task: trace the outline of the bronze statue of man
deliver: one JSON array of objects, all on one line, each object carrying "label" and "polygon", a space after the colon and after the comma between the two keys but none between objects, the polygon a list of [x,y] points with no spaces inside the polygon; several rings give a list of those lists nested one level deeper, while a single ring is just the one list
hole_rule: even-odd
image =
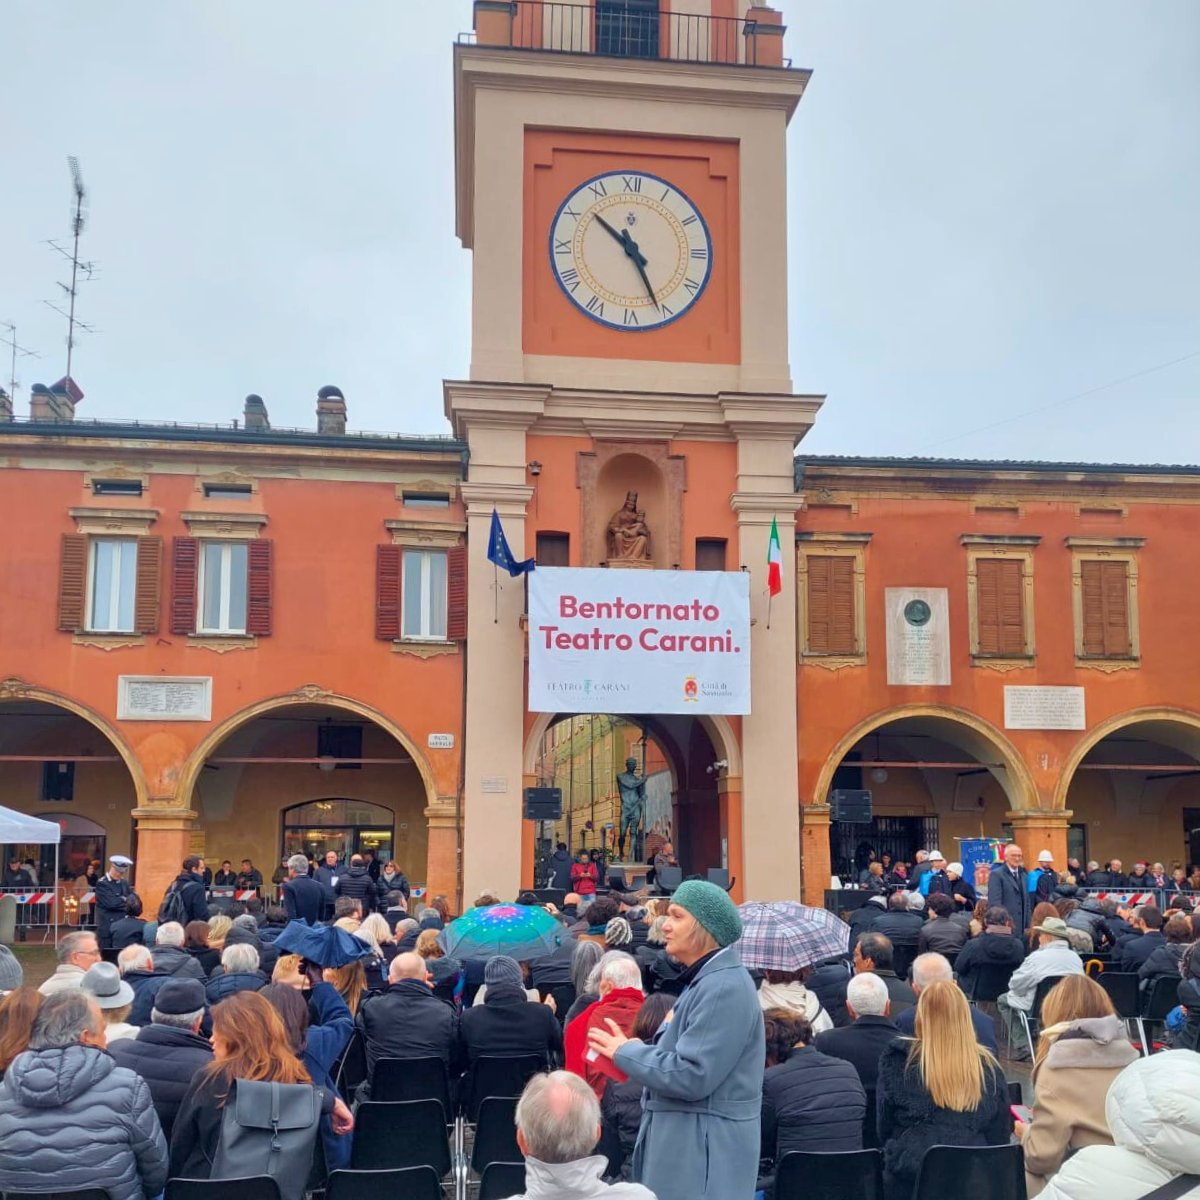
[{"label": "bronze statue of man", "polygon": [[619,859],[624,860],[627,832],[631,835],[631,849],[636,860],[641,861],[641,825],[646,803],[645,777],[636,774],[637,760],[631,757],[625,761],[626,770],[616,776],[621,803],[620,825],[618,844]]},{"label": "bronze statue of man", "polygon": [[609,560],[649,561],[651,557],[650,548],[650,531],[645,522],[645,513],[637,509],[638,492],[629,491],[624,504],[611,518],[607,527],[607,540],[608,556]]}]

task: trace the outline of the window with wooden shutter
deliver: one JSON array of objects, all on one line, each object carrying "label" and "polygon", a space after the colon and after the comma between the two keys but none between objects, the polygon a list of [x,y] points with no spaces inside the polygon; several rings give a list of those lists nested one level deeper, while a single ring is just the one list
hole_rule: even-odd
[{"label": "window with wooden shutter", "polygon": [[170,630],[173,634],[191,634],[195,632],[197,608],[197,585],[199,542],[197,538],[180,536],[173,539],[172,552],[172,586]]},{"label": "window with wooden shutter", "polygon": [[855,605],[855,560],[848,556],[822,555],[807,555],[807,652],[815,654],[853,654],[858,653]]},{"label": "window with wooden shutter", "polygon": [[1027,653],[1025,630],[1023,561],[1019,559],[981,558],[976,559],[976,603],[978,654],[990,656],[1020,656]]},{"label": "window with wooden shutter", "polygon": [[[447,640],[465,642],[467,635],[467,547],[463,545],[450,547],[447,553]],[[567,535],[562,535],[565,542]]]},{"label": "window with wooden shutter", "polygon": [[246,635],[269,636],[272,632],[272,607],[273,541],[269,539],[254,539],[247,544],[247,603],[245,623]]},{"label": "window with wooden shutter", "polygon": [[87,537],[81,534],[62,534],[61,545],[58,613],[58,629],[67,632],[80,632],[84,626],[85,600],[87,569]]},{"label": "window with wooden shutter", "polygon": [[695,570],[700,571],[724,571],[726,567],[726,548],[727,544],[725,539],[705,538],[697,538],[695,545]]},{"label": "window with wooden shutter", "polygon": [[1084,657],[1128,658],[1132,653],[1129,613],[1128,563],[1121,561],[1084,560],[1079,564],[1082,599],[1082,644]]},{"label": "window with wooden shutter", "polygon": [[144,536],[137,539],[137,551],[134,608],[134,631],[141,634],[153,634],[159,631],[160,588],[162,557],[162,538],[157,536]]},{"label": "window with wooden shutter", "polygon": [[538,566],[565,567],[570,566],[569,546],[570,540],[568,534],[556,532],[537,532],[536,537],[535,561]]},{"label": "window with wooden shutter", "polygon": [[376,573],[375,637],[388,641],[399,639],[401,626],[401,583],[403,546],[391,544],[377,545]]}]

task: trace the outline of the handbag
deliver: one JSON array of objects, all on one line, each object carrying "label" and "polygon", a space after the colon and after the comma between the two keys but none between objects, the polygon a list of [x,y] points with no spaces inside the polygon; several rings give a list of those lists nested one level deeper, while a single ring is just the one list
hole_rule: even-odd
[{"label": "handbag", "polygon": [[275,1179],[282,1200],[303,1200],[312,1164],[324,1092],[307,1084],[283,1084],[276,1082],[236,1080],[232,1103],[227,1102],[223,1110],[221,1130],[211,1173],[212,1180],[265,1176]]}]

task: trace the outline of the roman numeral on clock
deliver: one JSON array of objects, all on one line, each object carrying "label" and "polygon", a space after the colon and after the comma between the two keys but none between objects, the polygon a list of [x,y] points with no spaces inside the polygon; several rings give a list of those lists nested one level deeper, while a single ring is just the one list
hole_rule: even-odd
[{"label": "roman numeral on clock", "polygon": [[594,183],[588,185],[588,189],[593,195],[597,199],[605,197],[607,194],[603,180],[599,180]]},{"label": "roman numeral on clock", "polygon": [[625,191],[640,193],[642,185],[642,178],[639,176],[622,176]]},{"label": "roman numeral on clock", "polygon": [[604,302],[594,295],[589,300],[586,306],[587,311],[599,317],[603,317],[605,307]]},{"label": "roman numeral on clock", "polygon": [[580,284],[578,273],[574,268],[570,268],[561,272],[559,277],[561,281],[573,295],[578,288]]},{"label": "roman numeral on clock", "polygon": [[693,295],[697,293],[700,287],[700,283],[689,278],[685,278],[683,285],[688,292]]},{"label": "roman numeral on clock", "polygon": [[692,248],[690,252],[691,259],[698,259],[703,260],[708,258],[708,251],[706,247],[699,247],[697,248]]},{"label": "roman numeral on clock", "polygon": [[630,309],[625,309],[624,314],[624,326],[638,326],[639,323],[636,312]]},{"label": "roman numeral on clock", "polygon": [[580,214],[568,206],[564,210],[565,215],[567,215],[577,220],[579,219]]},{"label": "roman numeral on clock", "polygon": [[684,227],[690,225],[696,222],[698,218],[693,214],[683,219],[681,223]]},{"label": "roman numeral on clock", "polygon": [[[567,254],[571,253],[570,240],[562,240],[555,238],[555,254]],[[692,255],[695,256],[695,250]]]}]

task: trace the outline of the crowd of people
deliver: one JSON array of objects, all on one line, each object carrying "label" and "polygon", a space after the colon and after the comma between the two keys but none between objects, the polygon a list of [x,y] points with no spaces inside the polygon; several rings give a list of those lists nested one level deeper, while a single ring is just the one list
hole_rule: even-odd
[{"label": "crowd of people", "polygon": [[[222,1178],[222,1137],[239,1084],[274,1082],[314,1090],[312,1186],[352,1160],[356,1105],[370,1100],[375,1066],[383,1060],[440,1058],[456,1098],[465,1102],[481,1058],[530,1056],[545,1070],[528,1083],[516,1109],[517,1139],[526,1160],[524,1197],[747,1200],[773,1195],[778,1164],[788,1152],[882,1151],[886,1200],[910,1200],[925,1152],[933,1146],[1023,1145],[1028,1194],[1050,1200],[1138,1200],[1177,1176],[1200,1173],[1200,917],[1147,904],[1133,910],[1063,894],[1074,886],[1060,879],[1040,903],[1017,846],[992,870],[986,897],[964,896],[941,856],[929,855],[929,885],[877,896],[853,914],[849,953],[796,970],[752,972],[741,964],[742,916],[719,886],[687,879],[669,895],[570,892],[561,906],[547,905],[559,928],[556,950],[524,962],[502,955],[458,960],[445,953],[449,908],[443,896],[410,912],[401,891],[380,889],[360,862],[338,874],[338,886],[309,875],[302,855],[288,860],[281,905],[152,924],[131,913],[109,928],[125,942],[115,965],[104,960],[94,931],[72,931],[58,943],[58,967],[39,989],[22,986],[19,963],[0,952],[0,1191],[105,1186],[114,1200],[150,1200],[170,1177]],[[1105,989],[1085,973],[1084,959],[1097,952],[1153,987],[1155,979],[1172,979],[1182,1011],[1173,1048],[1144,1057],[1130,1039]],[[273,945],[292,914],[311,907],[335,887],[334,911],[329,919],[366,949],[346,967],[321,968]],[[1031,1111],[1015,1120],[999,1050],[1032,1056]],[[1001,970],[1010,977],[998,1004],[1001,1025],[971,998],[985,972]],[[1024,1043],[1020,1014],[1051,981],[1034,1045]],[[348,1049],[356,1038],[365,1056],[361,1079],[348,1069]],[[185,859],[176,891],[195,886],[197,860]],[[488,892],[476,898],[477,908],[500,902]]]}]

